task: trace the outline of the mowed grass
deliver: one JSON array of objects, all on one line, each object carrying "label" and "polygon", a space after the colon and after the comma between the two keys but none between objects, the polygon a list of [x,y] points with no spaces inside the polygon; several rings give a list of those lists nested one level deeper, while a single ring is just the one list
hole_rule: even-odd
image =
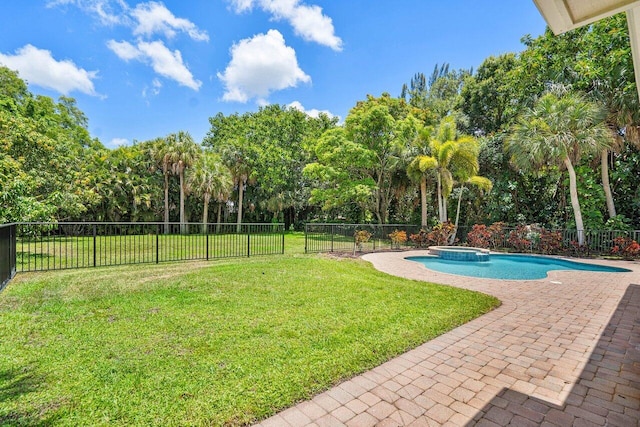
[{"label": "mowed grass", "polygon": [[377,272],[365,261],[300,254],[303,236],[287,236],[288,255],[229,260],[114,267],[18,275],[0,295],[0,425],[241,425],[253,423],[384,361],[488,311],[500,304],[495,298],[465,290],[396,278]]}]

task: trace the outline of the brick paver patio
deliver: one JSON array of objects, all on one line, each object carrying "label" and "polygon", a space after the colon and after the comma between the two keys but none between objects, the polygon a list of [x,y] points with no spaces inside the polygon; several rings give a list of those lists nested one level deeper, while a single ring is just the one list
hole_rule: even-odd
[{"label": "brick paver patio", "polygon": [[[363,257],[381,271],[408,278],[446,284],[487,293],[499,297],[503,304],[495,310],[394,359],[263,421],[259,426],[472,426],[640,426],[640,263],[596,261],[602,264],[621,266],[634,270],[629,273],[550,272],[548,279],[527,281],[477,279],[433,272],[416,263],[404,259],[406,252],[371,253]],[[425,254],[415,251],[411,255]]]}]

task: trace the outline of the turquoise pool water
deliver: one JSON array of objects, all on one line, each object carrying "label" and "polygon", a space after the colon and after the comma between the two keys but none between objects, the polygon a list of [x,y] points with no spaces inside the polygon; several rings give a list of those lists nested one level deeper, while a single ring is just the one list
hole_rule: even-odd
[{"label": "turquoise pool water", "polygon": [[627,269],[594,264],[589,264],[560,259],[541,256],[512,255],[504,254],[491,254],[488,262],[475,262],[447,260],[432,256],[406,257],[407,260],[418,262],[430,269],[440,272],[465,276],[484,278],[525,280],[540,279],[547,277],[548,270],[568,270],[610,272],[627,272],[632,271]]}]

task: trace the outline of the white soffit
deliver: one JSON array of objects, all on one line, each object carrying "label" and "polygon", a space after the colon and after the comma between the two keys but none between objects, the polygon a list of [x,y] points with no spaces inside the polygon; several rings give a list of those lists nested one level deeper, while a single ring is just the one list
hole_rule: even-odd
[{"label": "white soffit", "polygon": [[559,34],[591,23],[603,18],[640,6],[640,0],[533,0],[539,10],[554,33]]},{"label": "white soffit", "polygon": [[[640,0],[533,0],[535,4],[551,29],[556,35],[594,22],[621,12],[626,11],[629,30],[630,42],[634,65],[635,78],[636,82],[640,82]],[[636,84],[639,96],[640,96],[640,84]]]}]

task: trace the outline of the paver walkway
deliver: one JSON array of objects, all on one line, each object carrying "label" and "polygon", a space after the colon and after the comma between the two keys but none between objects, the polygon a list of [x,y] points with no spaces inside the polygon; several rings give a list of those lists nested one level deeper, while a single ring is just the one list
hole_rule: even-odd
[{"label": "paver walkway", "polygon": [[[260,427],[277,426],[489,426],[640,426],[640,263],[598,261],[598,263],[622,266],[634,270],[629,273],[550,272],[548,279],[527,281],[477,279],[434,272],[404,258],[408,253],[393,252],[368,254],[363,257],[380,270],[394,275],[481,291],[498,297],[503,303],[499,308],[361,375],[263,421]],[[414,256],[427,253],[411,252]]]}]

